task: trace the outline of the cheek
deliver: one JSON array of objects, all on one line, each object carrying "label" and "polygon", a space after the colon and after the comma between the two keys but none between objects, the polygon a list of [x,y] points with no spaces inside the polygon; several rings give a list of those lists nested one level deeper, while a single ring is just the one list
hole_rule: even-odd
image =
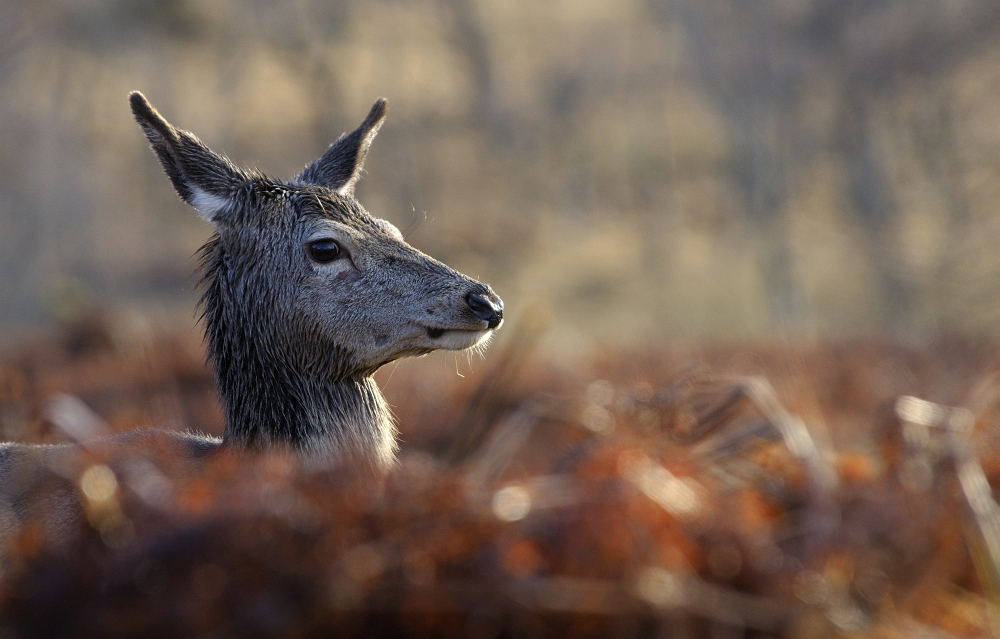
[{"label": "cheek", "polygon": [[361,276],[360,272],[355,269],[351,268],[345,270],[338,274],[333,279],[333,281],[338,284],[345,284],[357,281]]},{"label": "cheek", "polygon": [[349,285],[361,278],[361,273],[346,260],[341,260],[330,266],[320,267],[313,265],[310,271],[306,273],[302,281],[302,286],[320,298],[325,298],[329,295],[344,291]]}]

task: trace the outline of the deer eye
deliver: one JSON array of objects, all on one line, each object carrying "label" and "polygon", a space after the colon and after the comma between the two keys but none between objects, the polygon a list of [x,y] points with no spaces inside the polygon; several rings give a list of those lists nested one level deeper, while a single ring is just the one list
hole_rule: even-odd
[{"label": "deer eye", "polygon": [[337,259],[341,254],[341,247],[335,240],[329,239],[320,239],[310,243],[307,248],[309,256],[316,262],[321,263],[328,263]]}]

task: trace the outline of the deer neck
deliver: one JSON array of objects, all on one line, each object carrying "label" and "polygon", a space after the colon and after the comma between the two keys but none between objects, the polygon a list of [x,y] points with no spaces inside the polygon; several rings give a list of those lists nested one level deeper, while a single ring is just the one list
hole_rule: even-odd
[{"label": "deer neck", "polygon": [[[252,450],[289,449],[315,465],[351,465],[382,472],[392,465],[396,452],[395,429],[390,410],[372,377],[352,378],[334,381],[276,371],[266,365],[260,367],[248,366],[231,378],[221,374],[217,377],[226,417],[224,445]],[[256,379],[247,380],[244,373],[255,372]]]}]

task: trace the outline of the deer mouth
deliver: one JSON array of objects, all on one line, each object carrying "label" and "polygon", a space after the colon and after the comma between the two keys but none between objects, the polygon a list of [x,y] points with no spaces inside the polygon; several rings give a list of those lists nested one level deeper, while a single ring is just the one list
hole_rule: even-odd
[{"label": "deer mouth", "polygon": [[490,329],[448,329],[436,327],[425,327],[426,335],[434,343],[435,347],[448,350],[460,350],[485,344],[494,331]]}]

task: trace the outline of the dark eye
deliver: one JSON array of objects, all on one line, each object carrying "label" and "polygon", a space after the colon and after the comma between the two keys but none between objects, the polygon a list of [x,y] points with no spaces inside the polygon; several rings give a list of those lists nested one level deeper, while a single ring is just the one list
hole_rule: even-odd
[{"label": "dark eye", "polygon": [[319,263],[328,263],[337,259],[341,253],[341,249],[339,245],[335,240],[329,239],[321,239],[311,242],[308,246],[308,252],[310,257],[315,261]]}]

